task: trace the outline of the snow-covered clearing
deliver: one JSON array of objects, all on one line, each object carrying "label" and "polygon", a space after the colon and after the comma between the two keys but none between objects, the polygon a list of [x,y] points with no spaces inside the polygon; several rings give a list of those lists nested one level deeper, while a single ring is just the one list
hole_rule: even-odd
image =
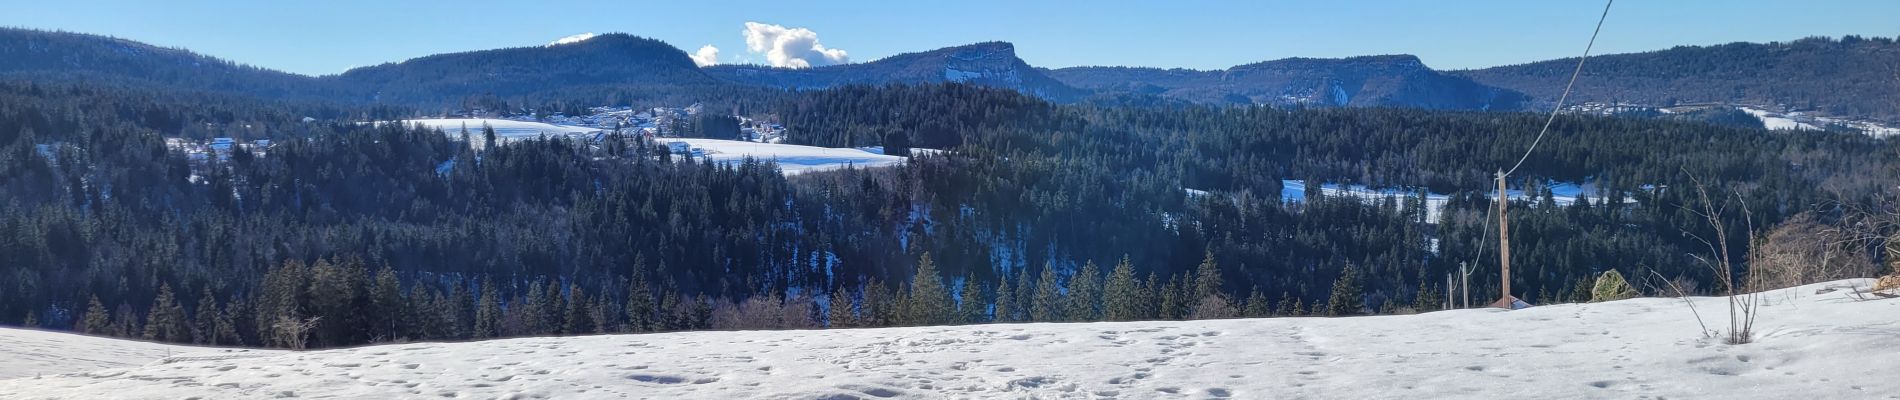
[{"label": "snow-covered clearing", "polygon": [[1740,107],[1741,110],[1755,117],[1763,122],[1765,128],[1772,130],[1821,130],[1820,127],[1807,123],[1798,121],[1778,113],[1756,108],[1746,107]]},{"label": "snow-covered clearing", "polygon": [[[763,161],[776,161],[783,173],[789,175],[807,172],[840,169],[847,167],[856,167],[860,168],[892,166],[904,163],[908,158],[901,156],[884,155],[882,147],[830,148],[796,145],[711,139],[659,138],[655,141],[663,143],[682,143],[693,149],[694,156],[707,161],[734,164],[741,163],[747,158]],[[930,149],[913,149],[914,155],[935,151]]]},{"label": "snow-covered clearing", "polygon": [[[4,375],[27,377],[0,381],[0,398],[253,398],[285,396],[355,398],[785,398],[789,399],[954,398],[1747,398],[1895,398],[1900,385],[1900,300],[1859,301],[1839,286],[1868,286],[1872,280],[1860,279],[1767,292],[1755,344],[1730,345],[1705,337],[1681,299],[1647,298],[1606,303],[1550,305],[1515,311],[1473,309],[1400,316],[1110,323],[1020,324],[815,331],[743,331],[514,339],[464,343],[415,343],[237,357],[216,353],[160,359],[145,343],[69,337],[53,348],[5,346],[0,360],[24,353],[78,358],[116,353],[114,364],[144,364],[85,372],[33,364],[8,364]],[[1720,326],[1724,298],[1696,298],[1705,319]],[[6,340],[50,334],[20,330],[0,330]]]},{"label": "snow-covered clearing", "polygon": [[445,119],[426,119],[406,120],[401,122],[410,125],[438,129],[454,137],[459,137],[463,128],[466,127],[472,140],[481,141],[483,125],[494,129],[498,138],[505,141],[536,138],[543,136],[562,136],[585,135],[603,131],[598,128],[550,124],[546,123],[500,119],[462,118],[449,118]]}]

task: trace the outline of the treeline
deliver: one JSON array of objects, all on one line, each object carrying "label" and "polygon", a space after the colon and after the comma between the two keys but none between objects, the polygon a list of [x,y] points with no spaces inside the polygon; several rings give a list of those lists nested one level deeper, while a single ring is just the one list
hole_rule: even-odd
[{"label": "treeline", "polygon": [[[895,137],[947,152],[918,156],[904,166],[782,176],[771,163],[710,164],[684,158],[639,137],[525,140],[502,146],[469,146],[487,134],[412,130],[395,124],[302,123],[296,104],[257,100],[191,109],[200,97],[145,97],[134,88],[0,86],[0,287],[0,322],[170,340],[298,347],[525,335],[728,328],[734,329],[1331,314],[1427,309],[1444,297],[1444,277],[1467,263],[1476,294],[1496,294],[1495,216],[1488,215],[1488,173],[1515,160],[1543,120],[1537,115],[1378,109],[1111,108],[1051,105],[1013,92],[956,85],[858,87],[788,94],[768,107],[785,122],[795,143],[862,146]],[[1587,297],[1589,278],[1616,269],[1642,286],[1655,276],[1712,288],[1720,273],[1697,262],[1709,233],[1690,187],[1705,186],[1737,205],[1720,218],[1764,230],[1800,213],[1823,225],[1845,221],[1852,210],[1882,207],[1895,183],[1895,142],[1843,134],[1775,132],[1643,119],[1564,117],[1512,183],[1531,195],[1511,205],[1515,289],[1534,304]],[[214,126],[265,125],[278,140],[265,150],[194,160],[163,145],[170,133],[133,112],[99,112],[87,103],[122,110],[158,109],[192,127],[223,120],[209,109],[253,110]],[[1297,198],[1283,198],[1283,178],[1401,188],[1404,194],[1377,200],[1324,196],[1316,185]],[[1565,204],[1543,184],[1549,181],[1595,183],[1609,195]],[[1441,213],[1429,213],[1425,192],[1451,193]]]},{"label": "treeline", "polygon": [[[1155,275],[1141,276],[1126,258],[1107,272],[1090,262],[1069,279],[1060,279],[1051,267],[1039,275],[1024,273],[989,286],[974,280],[943,280],[927,252],[917,263],[917,272],[908,283],[886,284],[880,281],[833,289],[829,295],[762,293],[739,299],[682,293],[669,284],[647,281],[643,264],[634,266],[635,275],[586,285],[554,279],[512,280],[450,278],[438,275],[403,278],[387,265],[373,271],[361,261],[320,259],[311,265],[295,260],[272,268],[250,295],[221,296],[208,286],[192,299],[163,282],[145,310],[124,302],[111,306],[92,295],[71,322],[71,329],[80,333],[206,345],[311,348],[397,341],[467,340],[506,337],[704,330],[846,328],[1021,322],[1072,322],[1201,319],[1289,316],[1347,316],[1372,312],[1357,301],[1363,290],[1356,271],[1350,270],[1335,282],[1328,302],[1309,304],[1283,293],[1275,299],[1256,289],[1246,298],[1230,298],[1222,289],[1220,269],[1211,255],[1195,271],[1164,280]],[[1410,311],[1437,310],[1444,294],[1428,291]],[[29,312],[24,326],[42,327],[39,316]],[[45,321],[63,327],[67,321]]]}]

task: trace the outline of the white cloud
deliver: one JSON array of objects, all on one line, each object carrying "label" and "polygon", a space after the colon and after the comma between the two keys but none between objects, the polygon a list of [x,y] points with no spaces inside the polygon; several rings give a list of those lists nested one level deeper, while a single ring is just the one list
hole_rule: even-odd
[{"label": "white cloud", "polygon": [[592,38],[598,36],[597,34],[590,32],[568,36],[558,39],[548,44],[550,46],[569,44],[581,42]]},{"label": "white cloud", "polygon": [[718,57],[719,49],[711,45],[705,45],[690,56],[697,66],[704,67],[718,64]]},{"label": "white cloud", "polygon": [[753,22],[747,22],[743,32],[749,51],[764,54],[769,64],[776,67],[795,68],[804,68],[849,63],[849,58],[844,50],[827,48],[820,44],[816,32],[803,28],[788,28],[778,25]]}]

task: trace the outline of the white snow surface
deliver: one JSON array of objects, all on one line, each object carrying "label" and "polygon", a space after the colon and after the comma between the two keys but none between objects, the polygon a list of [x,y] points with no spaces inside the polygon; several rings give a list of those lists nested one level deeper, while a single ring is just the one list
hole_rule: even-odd
[{"label": "white snow surface", "polygon": [[[859,168],[893,166],[904,163],[908,158],[901,156],[884,155],[882,147],[831,148],[797,145],[712,139],[659,138],[655,141],[666,143],[684,143],[692,148],[695,156],[707,161],[733,164],[742,163],[747,157],[762,161],[776,161],[783,174],[791,175],[806,172],[840,169],[847,167]],[[931,149],[913,149],[914,155],[936,151]]]},{"label": "white snow surface", "polygon": [[[702,398],[709,399],[1164,398],[1410,399],[1433,398],[1647,398],[1890,398],[1899,392],[1900,300],[1860,301],[1838,287],[1869,286],[1872,280],[1858,279],[1766,292],[1755,344],[1731,345],[1706,337],[1681,298],[1644,298],[1606,303],[1549,305],[1521,310],[1469,309],[1400,316],[1058,324],[1017,324],[812,331],[742,331],[529,338],[460,343],[412,343],[317,351],[248,354],[212,353],[159,359],[151,344],[0,328],[0,360],[28,354],[36,357],[113,358],[108,362],[80,366],[8,363],[0,384],[0,398],[133,399],[316,397],[353,398]],[[1724,298],[1692,298],[1710,324],[1724,325]]]},{"label": "white snow surface", "polygon": [[1765,128],[1772,130],[1821,130],[1821,128],[1807,123],[1798,121],[1780,114],[1761,109],[1746,107],[1740,107],[1741,110],[1761,120],[1764,124]]},{"label": "white snow surface", "polygon": [[[24,329],[0,328],[0,379],[29,378],[45,375],[67,374],[114,368],[130,368],[157,362],[173,357],[191,354],[198,358],[213,356],[233,357],[247,355],[279,354],[283,351],[267,350],[230,349],[176,345],[80,335],[70,333]],[[0,382],[0,398],[11,398],[21,393]]]},{"label": "white snow surface", "polygon": [[582,42],[595,37],[599,35],[595,33],[590,32],[584,33],[567,36],[556,40],[549,43],[547,46],[552,46],[576,43]]},{"label": "white snow surface", "polygon": [[467,128],[472,139],[480,141],[483,125],[493,128],[500,139],[528,139],[543,136],[583,135],[604,131],[599,128],[550,124],[546,123],[503,119],[461,118],[447,118],[443,119],[419,119],[401,121],[406,124],[438,129],[454,137],[459,137],[463,127]]}]

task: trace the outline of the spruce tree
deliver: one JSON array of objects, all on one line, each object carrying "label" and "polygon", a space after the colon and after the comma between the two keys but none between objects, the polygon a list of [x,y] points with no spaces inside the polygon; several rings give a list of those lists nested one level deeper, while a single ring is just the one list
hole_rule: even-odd
[{"label": "spruce tree", "polygon": [[1248,318],[1257,318],[1272,316],[1272,310],[1268,300],[1263,293],[1256,287],[1247,299],[1242,316]]},{"label": "spruce tree", "polygon": [[1141,310],[1143,306],[1140,291],[1140,284],[1135,277],[1132,264],[1129,257],[1125,256],[1115,267],[1104,286],[1103,299],[1104,319],[1110,321],[1131,321],[1143,318]]},{"label": "spruce tree", "polygon": [[629,292],[625,307],[627,330],[631,332],[649,332],[656,330],[655,311],[655,302],[651,289],[645,279],[643,271],[637,271],[629,286]]},{"label": "spruce tree", "polygon": [[405,308],[399,281],[394,271],[389,266],[384,266],[377,273],[369,291],[370,308],[368,318],[370,324],[371,338],[380,337],[386,340],[398,338],[397,323]]},{"label": "spruce tree", "polygon": [[1034,282],[1034,278],[1026,264],[1017,264],[1020,266],[1012,299],[1013,303],[1012,307],[1015,321],[1033,321],[1034,300],[1038,289]]},{"label": "spruce tree", "polygon": [[476,309],[471,335],[472,338],[492,338],[498,336],[499,332],[498,326],[502,311],[500,304],[500,295],[496,286],[491,278],[484,278],[481,284],[481,292]]},{"label": "spruce tree", "polygon": [[90,297],[88,306],[82,321],[78,329],[82,333],[96,335],[103,335],[108,333],[112,325],[110,312],[106,310],[96,294]]},{"label": "spruce tree", "polygon": [[995,308],[993,318],[993,322],[1014,322],[1018,321],[1015,315],[1017,309],[1015,303],[1015,296],[1014,289],[1011,284],[1011,279],[1006,275],[998,279],[998,284],[996,292]]},{"label": "spruce tree", "polygon": [[202,292],[201,296],[197,303],[197,308],[193,317],[192,330],[194,337],[193,344],[214,345],[220,343],[217,320],[221,314],[215,297],[210,287],[206,286]]},{"label": "spruce tree", "polygon": [[1179,275],[1172,275],[1170,280],[1163,285],[1159,303],[1158,319],[1177,320],[1185,317],[1189,302],[1188,297],[1192,295],[1186,291],[1184,282]]},{"label": "spruce tree", "polygon": [[177,301],[169,284],[161,284],[158,294],[148,314],[147,321],[143,334],[144,339],[169,342],[189,342],[191,338],[182,306]]},{"label": "spruce tree", "polygon": [[1072,277],[1069,287],[1069,294],[1065,299],[1064,321],[1094,321],[1100,319],[1101,294],[1102,290],[1101,273],[1098,266],[1090,260]]},{"label": "spruce tree", "polygon": [[1053,264],[1046,264],[1036,284],[1036,290],[1031,310],[1033,322],[1052,322],[1060,320],[1062,307],[1058,278]]},{"label": "spruce tree", "polygon": [[905,323],[909,325],[940,325],[948,323],[953,312],[952,301],[937,271],[929,253],[924,253],[920,258],[910,286],[910,295],[908,299]]},{"label": "spruce tree", "polygon": [[1215,260],[1213,253],[1210,249],[1205,255],[1204,259],[1196,270],[1194,278],[1194,285],[1191,299],[1188,303],[1198,302],[1210,296],[1221,295],[1223,282],[1219,266]]},{"label": "spruce tree", "polygon": [[1325,315],[1330,316],[1343,316],[1358,315],[1364,306],[1363,285],[1361,281],[1357,267],[1352,265],[1347,265],[1334,283],[1331,294],[1326,304]]},{"label": "spruce tree", "polygon": [[847,328],[856,326],[855,316],[851,297],[846,288],[841,286],[832,289],[828,302],[827,327],[832,328]]},{"label": "spruce tree", "polygon": [[566,308],[564,317],[562,333],[572,335],[591,333],[594,324],[589,317],[588,309],[591,305],[591,301],[585,294],[579,285],[570,283],[568,293],[568,297],[565,303]]}]

